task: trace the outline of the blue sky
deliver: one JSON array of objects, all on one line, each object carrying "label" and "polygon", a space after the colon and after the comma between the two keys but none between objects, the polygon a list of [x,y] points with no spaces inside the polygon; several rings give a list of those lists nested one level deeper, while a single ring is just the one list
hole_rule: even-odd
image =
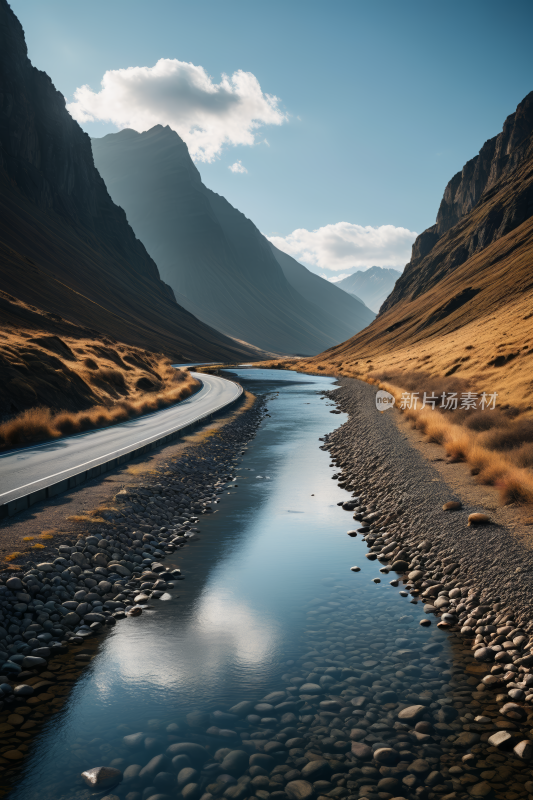
[{"label": "blue sky", "polygon": [[[124,0],[11,0],[11,6],[24,26],[31,62],[48,73],[70,103],[77,88],[90,85],[94,109],[104,73],[134,67],[147,68],[146,77],[153,79],[152,69],[161,58],[200,66],[217,91],[223,73],[229,76],[230,92],[238,92],[234,78],[238,70],[256,77],[267,119],[266,94],[279,98],[270,105],[271,120],[248,132],[254,144],[239,143],[239,132],[201,144],[200,156],[208,154],[210,161],[196,161],[205,183],[245,213],[267,235],[319,273],[337,277],[371,263],[399,264],[407,253],[413,234],[433,224],[446,182],[481,148],[484,141],[500,131],[505,118],[533,87],[531,33],[533,26],[533,3],[514,0],[454,0],[446,3],[392,0],[316,2],[308,0],[232,1]],[[118,130],[112,122],[82,122],[91,137]],[[255,101],[247,88],[244,106]]]}]

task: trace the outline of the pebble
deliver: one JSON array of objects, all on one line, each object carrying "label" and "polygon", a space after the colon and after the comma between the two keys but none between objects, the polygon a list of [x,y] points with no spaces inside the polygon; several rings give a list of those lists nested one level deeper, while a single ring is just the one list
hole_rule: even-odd
[{"label": "pebble", "polygon": [[291,800],[310,800],[314,795],[313,785],[305,780],[295,780],[288,782],[285,786],[285,792]]},{"label": "pebble", "polygon": [[468,526],[490,523],[490,519],[489,515],[481,513],[476,513],[469,514],[468,521]]},{"label": "pebble", "polygon": [[504,730],[500,730],[493,734],[488,738],[488,743],[493,747],[499,748],[505,745],[512,740],[512,736],[509,732]]}]

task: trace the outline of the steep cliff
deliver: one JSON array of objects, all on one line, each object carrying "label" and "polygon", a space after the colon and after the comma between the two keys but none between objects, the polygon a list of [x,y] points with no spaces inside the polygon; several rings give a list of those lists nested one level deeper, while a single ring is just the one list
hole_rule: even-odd
[{"label": "steep cliff", "polygon": [[422,370],[434,376],[457,376],[469,381],[472,390],[499,392],[498,405],[508,404],[533,411],[531,372],[533,361],[533,96],[532,92],[519,105],[516,112],[506,120],[502,133],[487,143],[476,157],[447,186],[435,226],[419,236],[413,247],[413,256],[373,323],[358,335],[307,363],[310,370],[330,368],[349,374],[363,374],[377,370]]},{"label": "steep cliff", "polygon": [[222,197],[205,187],[182,139],[171,128],[158,125],[142,134],[128,129],[92,141],[95,162],[114,200],[123,207],[135,232],[157,264],[164,280],[171,285],[179,302],[202,320],[229,335],[274,352],[303,355],[312,354],[335,344],[364,327],[372,320],[373,314],[354,298],[347,302],[339,293],[339,302],[335,308],[325,301],[326,285],[323,300],[311,302],[287,278],[272,251],[270,244],[251,221]]},{"label": "steep cliff", "polygon": [[[2,319],[6,326],[17,328],[17,312],[27,304],[41,310],[39,328],[46,324],[47,314],[58,315],[79,328],[80,335],[110,336],[119,341],[162,352],[176,360],[205,360],[250,357],[252,351],[203,324],[189,312],[179,306],[170,287],[160,280],[158,269],[130,227],[123,210],[113,203],[93,161],[90,139],[66,111],[64,99],[46,74],[34,68],[29,60],[22,27],[5,0],[0,0],[0,271],[2,289],[18,302],[11,303],[9,318]],[[25,324],[21,313],[18,324]]]},{"label": "steep cliff", "polygon": [[531,177],[531,166],[533,135],[533,91],[518,106],[516,111],[507,118],[500,134],[486,142],[476,157],[472,159],[448,182],[438,213],[435,225],[425,231],[415,240],[410,262],[380,311],[387,311],[402,299],[415,298],[436,284],[470,258],[519,226],[533,214],[533,187]]}]

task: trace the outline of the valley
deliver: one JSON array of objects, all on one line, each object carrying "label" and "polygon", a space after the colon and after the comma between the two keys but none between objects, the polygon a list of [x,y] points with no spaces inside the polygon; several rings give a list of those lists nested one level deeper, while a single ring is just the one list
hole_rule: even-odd
[{"label": "valley", "polygon": [[495,0],[443,9],[352,4],[197,4],[55,3],[0,0],[0,798],[32,800],[533,800],[533,93],[527,85],[530,8],[514,0],[503,15]]}]

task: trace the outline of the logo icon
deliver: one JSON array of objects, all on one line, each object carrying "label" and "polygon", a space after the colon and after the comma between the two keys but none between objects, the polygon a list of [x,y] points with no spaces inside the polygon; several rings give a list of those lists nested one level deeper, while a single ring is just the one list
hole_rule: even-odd
[{"label": "logo icon", "polygon": [[386,391],[382,390],[378,390],[375,397],[376,407],[378,411],[383,412],[388,409],[393,407],[395,403],[395,399],[393,395]]}]

